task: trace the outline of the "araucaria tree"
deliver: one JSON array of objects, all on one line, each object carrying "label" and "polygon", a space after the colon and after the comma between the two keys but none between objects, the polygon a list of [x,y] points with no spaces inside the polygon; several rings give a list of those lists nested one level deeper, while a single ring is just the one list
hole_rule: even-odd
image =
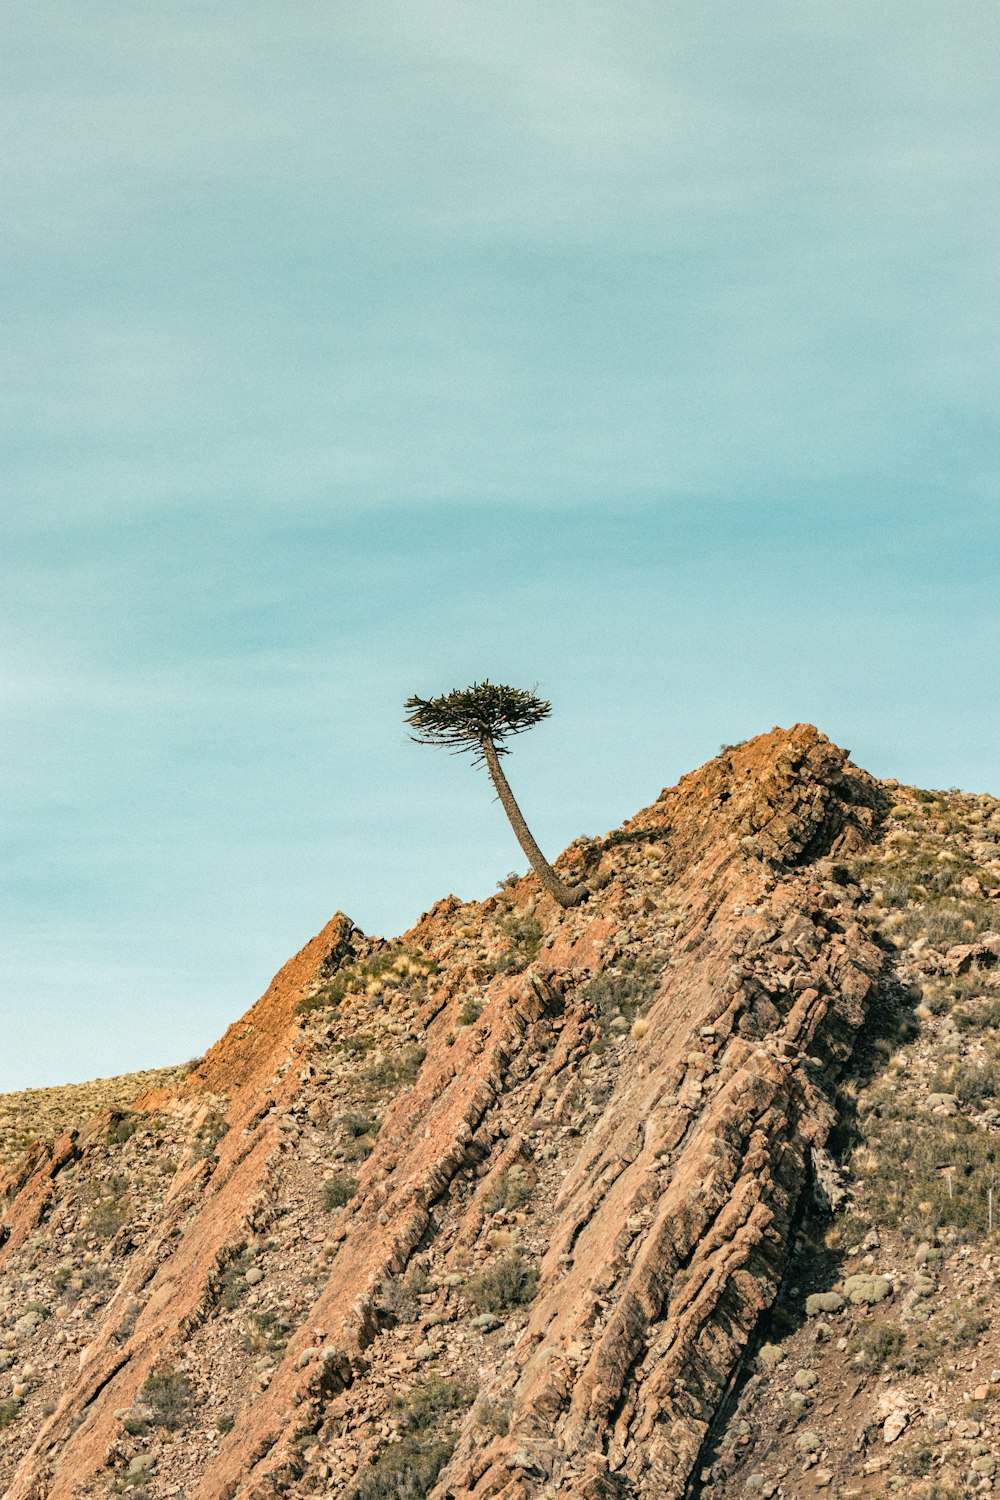
[{"label": "araucaria tree", "polygon": [[406,721],[415,732],[412,737],[418,743],[447,745],[456,753],[474,752],[476,764],[485,764],[497,794],[523,850],[545,891],[564,907],[572,907],[589,896],[586,886],[567,887],[541,852],[524,819],[502,769],[500,757],[510,753],[504,743],[507,738],[531,728],[549,715],[552,705],[527,691],[484,681],[427,701],[415,696],[406,701]]}]

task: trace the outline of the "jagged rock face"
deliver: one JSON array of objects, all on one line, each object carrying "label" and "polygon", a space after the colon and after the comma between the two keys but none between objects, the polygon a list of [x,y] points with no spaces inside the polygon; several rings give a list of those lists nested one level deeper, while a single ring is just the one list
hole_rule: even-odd
[{"label": "jagged rock face", "polygon": [[[833,1091],[877,990],[884,958],[859,919],[861,893],[841,865],[876,840],[888,804],[879,786],[808,725],[731,748],[603,841],[580,841],[560,859],[559,870],[593,888],[588,905],[566,911],[539,897],[530,877],[482,904],[442,901],[395,947],[365,938],[339,916],[282,971],[266,995],[180,1086],[138,1100],[134,1138],[111,1142],[107,1115],[8,1175],[0,1278],[37,1288],[78,1250],[107,1274],[107,1295],[82,1318],[64,1309],[11,1341],[43,1349],[55,1408],[45,1417],[37,1372],[9,1426],[1,1475],[13,1500],[108,1494],[138,1463],[148,1492],[207,1497],[392,1493],[365,1486],[407,1441],[427,1457],[427,1491],[435,1496],[683,1496],[696,1473],[710,1424],[783,1277],[794,1218],[834,1118]],[[119,1158],[147,1177],[158,1159],[174,1167],[144,1202],[141,1222],[94,1235]],[[175,1428],[149,1414],[153,1375],[183,1385],[189,1410]],[[430,1453],[412,1393],[437,1389],[450,1459]]]}]

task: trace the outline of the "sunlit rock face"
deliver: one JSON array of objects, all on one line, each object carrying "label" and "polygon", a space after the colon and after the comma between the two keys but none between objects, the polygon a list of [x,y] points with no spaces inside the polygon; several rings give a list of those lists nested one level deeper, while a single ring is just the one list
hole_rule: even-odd
[{"label": "sunlit rock face", "polygon": [[[958,985],[965,1010],[952,1032],[981,1047],[975,1004],[989,1000],[1000,818],[990,799],[933,800],[868,776],[811,726],[797,725],[727,749],[606,838],[576,840],[556,866],[591,892],[585,905],[562,909],[527,876],[480,904],[444,898],[398,941],[367,937],[340,913],[281,971],[260,1001],[190,1070],[108,1098],[83,1095],[75,1121],[48,1101],[36,1144],[6,1166],[0,1252],[0,1487],[14,1500],[130,1493],[216,1497],[291,1495],[588,1496],[784,1493],[843,1484],[872,1460],[858,1439],[886,1404],[877,1351],[914,1347],[900,1310],[938,1308],[960,1266],[963,1231],[940,1206],[966,1191],[942,1178],[926,1218],[903,1184],[882,1215],[867,1201],[855,1119],[868,1090],[890,1088],[910,1112],[920,1152],[932,1128],[965,1141],[990,1135],[988,1097],[932,1050],[945,1010],[914,1017],[916,986]],[[902,1452],[923,1407],[900,1366],[880,1426],[885,1453]],[[974,1426],[986,1430],[993,1389],[984,1360]]]}]

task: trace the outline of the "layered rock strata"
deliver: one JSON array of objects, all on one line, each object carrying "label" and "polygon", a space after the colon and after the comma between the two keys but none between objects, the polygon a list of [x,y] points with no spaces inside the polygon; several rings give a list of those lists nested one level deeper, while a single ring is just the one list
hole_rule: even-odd
[{"label": "layered rock strata", "polygon": [[[578,840],[557,867],[593,890],[587,905],[566,911],[539,895],[530,876],[484,903],[441,902],[391,949],[338,917],[283,970],[266,995],[179,1086],[145,1095],[132,1109],[144,1132],[120,1146],[109,1114],[7,1173],[0,1275],[42,1282],[54,1249],[85,1245],[107,1265],[108,1295],[93,1308],[86,1338],[49,1336],[47,1320],[31,1336],[46,1353],[50,1413],[30,1404],[7,1429],[6,1493],[14,1500],[107,1495],[142,1457],[150,1492],[203,1498],[353,1493],[400,1434],[394,1399],[432,1372],[479,1397],[454,1419],[453,1452],[429,1491],[436,1496],[682,1496],[697,1475],[710,1425],[783,1278],[794,1219],[833,1121],[833,1090],[876,995],[884,957],[858,917],[862,894],[845,867],[877,840],[887,804],[881,788],[809,725],[732,747],[604,840]],[[87,1182],[106,1181],[111,1149],[171,1158],[172,1170],[140,1226],[124,1222],[108,1242],[88,1238]],[[162,1431],[154,1453],[138,1450],[127,1425],[153,1375],[179,1370],[192,1407],[181,1436]],[[247,1359],[243,1307],[286,1318],[287,1336],[254,1365]],[[473,1315],[479,1290],[502,1263],[515,1264],[524,1284],[499,1314]],[[324,1209],[353,1159],[346,1206]],[[413,1316],[391,1293],[416,1285]],[[512,1173],[524,1184],[522,1204],[512,1201]]]}]

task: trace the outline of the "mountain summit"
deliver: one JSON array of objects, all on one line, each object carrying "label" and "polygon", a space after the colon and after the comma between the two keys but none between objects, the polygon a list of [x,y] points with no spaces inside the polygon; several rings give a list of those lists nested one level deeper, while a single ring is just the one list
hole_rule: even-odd
[{"label": "mountain summit", "polygon": [[33,1144],[0,1170],[0,1484],[9,1500],[310,1497],[579,1497],[960,1495],[993,1490],[1000,1428],[1000,1048],[1000,804],[991,798],[921,792],[871,778],[813,727],[801,724],[728,748],[604,839],[578,839],[554,864],[562,882],[590,891],[586,904],[564,908],[530,874],[482,903],[443,899],[399,940],[367,937],[340,913],[280,971],[267,992],[188,1073]]}]

